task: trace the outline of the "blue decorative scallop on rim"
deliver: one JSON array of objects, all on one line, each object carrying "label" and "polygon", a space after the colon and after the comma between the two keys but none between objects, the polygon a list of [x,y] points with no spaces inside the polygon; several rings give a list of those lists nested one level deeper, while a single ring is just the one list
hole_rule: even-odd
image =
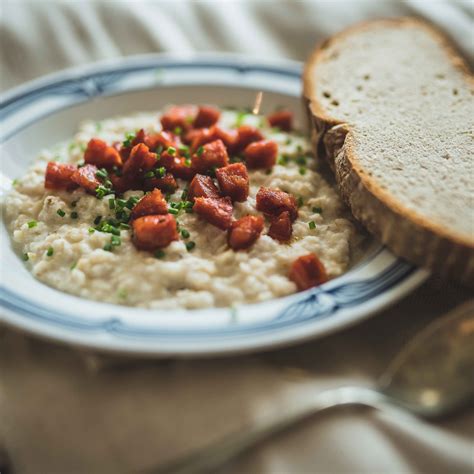
[{"label": "blue decorative scallop on rim", "polygon": [[[386,249],[374,242],[370,245],[360,263],[344,275],[317,288],[286,297],[252,305],[204,310],[147,310],[99,303],[64,294],[38,282],[25,269],[21,260],[11,247],[7,231],[2,224],[2,279],[0,288],[1,320],[10,325],[53,339],[101,350],[156,356],[163,355],[185,356],[218,354],[254,350],[282,345],[326,334],[363,319],[403,296],[426,279],[427,273],[395,257]],[[269,61],[251,60],[232,55],[201,55],[185,59],[163,55],[147,55],[75,69],[52,75],[18,88],[4,96],[0,105],[2,157],[2,188],[25,169],[38,150],[72,135],[79,121],[91,117],[99,119],[129,113],[133,110],[156,110],[168,103],[190,102],[215,103],[222,105],[246,106],[251,103],[256,91],[264,91],[268,108],[283,104],[299,111],[301,86],[300,82],[301,64],[289,61]],[[303,123],[303,111],[298,118]]]}]

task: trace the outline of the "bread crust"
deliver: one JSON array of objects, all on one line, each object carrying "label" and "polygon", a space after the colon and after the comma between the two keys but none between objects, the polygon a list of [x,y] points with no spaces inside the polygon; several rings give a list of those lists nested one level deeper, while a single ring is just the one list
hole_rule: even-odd
[{"label": "bread crust", "polygon": [[474,237],[469,239],[432,221],[424,216],[408,209],[385,190],[365,171],[354,151],[354,139],[350,126],[335,117],[329,115],[316,97],[316,85],[313,80],[313,68],[321,61],[324,50],[345,37],[364,30],[389,26],[422,28],[429,33],[446,53],[453,66],[461,71],[468,85],[474,88],[474,79],[468,65],[445,35],[429,24],[414,18],[398,18],[375,20],[362,23],[345,30],[320,44],[306,62],[303,74],[303,94],[312,132],[312,137],[316,153],[327,160],[335,174],[339,190],[357,220],[363,223],[367,229],[384,243],[396,254],[416,264],[430,269],[441,275],[458,280],[470,286],[474,286]]}]

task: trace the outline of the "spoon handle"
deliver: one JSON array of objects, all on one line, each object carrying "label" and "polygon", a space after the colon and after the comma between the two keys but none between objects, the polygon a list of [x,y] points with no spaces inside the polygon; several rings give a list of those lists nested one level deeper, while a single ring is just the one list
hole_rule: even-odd
[{"label": "spoon handle", "polygon": [[145,471],[149,474],[194,474],[210,472],[223,466],[257,444],[268,439],[309,418],[330,408],[346,405],[359,405],[377,408],[389,408],[393,410],[406,412],[398,407],[386,396],[372,389],[363,387],[342,387],[325,391],[313,398],[310,404],[300,408],[296,411],[281,413],[277,418],[273,418],[262,423],[255,427],[251,427],[229,435],[208,446],[193,452],[175,461],[157,468]]}]

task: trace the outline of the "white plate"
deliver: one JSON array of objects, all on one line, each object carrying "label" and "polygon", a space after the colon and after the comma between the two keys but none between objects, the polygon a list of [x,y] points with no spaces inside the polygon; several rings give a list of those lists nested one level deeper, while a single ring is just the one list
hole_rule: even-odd
[{"label": "white plate", "polygon": [[[49,338],[92,348],[135,354],[160,355],[207,355],[254,350],[287,344],[324,335],[360,321],[399,299],[418,285],[427,277],[427,273],[397,258],[387,250],[374,242],[360,263],[348,273],[317,288],[286,297],[258,304],[229,309],[159,311],[130,308],[94,302],[65,294],[42,284],[33,278],[11,246],[7,231],[2,224],[2,279],[0,288],[1,320],[10,325]],[[151,55],[104,63],[58,73],[17,88],[3,97],[1,108],[2,178],[6,182],[22,175],[39,150],[71,137],[82,119],[99,119],[139,111],[156,110],[169,103],[215,103],[220,105],[247,106],[253,103],[256,91],[265,90],[264,112],[282,104],[298,112],[297,121],[304,123],[301,107],[301,64],[287,61],[265,62],[228,55],[203,55],[183,59],[175,56]]]}]

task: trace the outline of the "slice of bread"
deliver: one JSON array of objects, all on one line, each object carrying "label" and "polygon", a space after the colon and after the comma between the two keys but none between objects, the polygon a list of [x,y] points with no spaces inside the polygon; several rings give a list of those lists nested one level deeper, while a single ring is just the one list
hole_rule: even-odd
[{"label": "slice of bread", "polygon": [[316,152],[328,160],[335,173],[339,189],[357,219],[398,255],[441,274],[474,285],[474,79],[466,64],[443,35],[429,25],[414,19],[405,19],[379,20],[362,24],[340,33],[319,46],[307,62],[304,73],[304,96],[308,109]]}]

